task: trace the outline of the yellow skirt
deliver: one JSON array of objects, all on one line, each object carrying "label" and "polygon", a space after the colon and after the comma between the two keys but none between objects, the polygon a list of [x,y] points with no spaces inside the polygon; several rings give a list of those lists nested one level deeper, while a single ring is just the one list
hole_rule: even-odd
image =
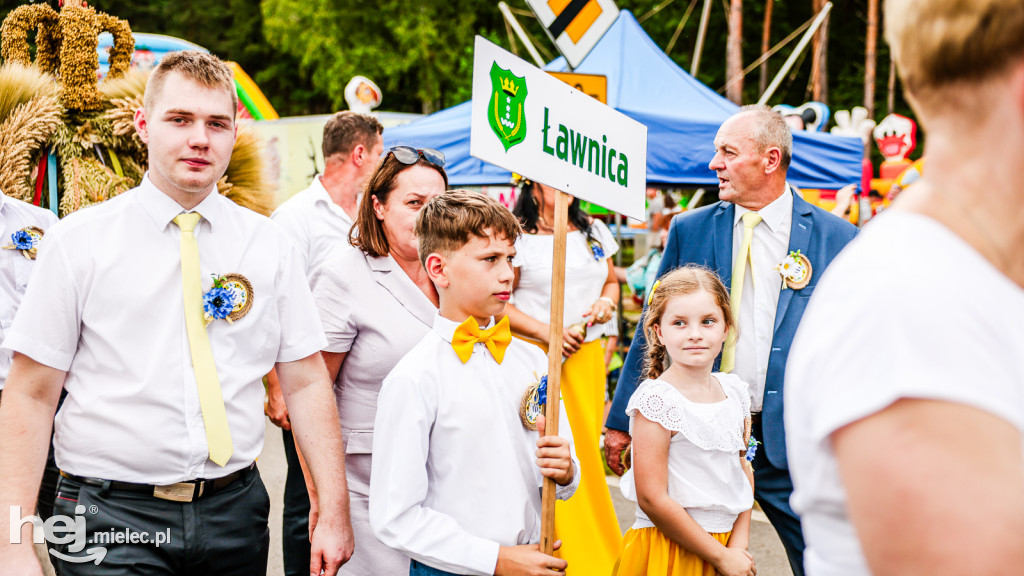
[{"label": "yellow skirt", "polygon": [[[715,568],[696,555],[682,548],[668,538],[656,528],[629,529],[623,538],[621,551],[613,571],[613,576],[716,576]],[[710,534],[725,546],[728,542],[731,532]]]},{"label": "yellow skirt", "polygon": [[562,547],[555,555],[568,561],[567,576],[610,576],[622,537],[607,483],[599,444],[604,408],[606,381],[603,349],[599,340],[585,344],[563,364],[561,376],[561,393],[573,435],[576,453],[581,465],[581,484],[569,500],[556,502],[555,537],[562,541]]}]

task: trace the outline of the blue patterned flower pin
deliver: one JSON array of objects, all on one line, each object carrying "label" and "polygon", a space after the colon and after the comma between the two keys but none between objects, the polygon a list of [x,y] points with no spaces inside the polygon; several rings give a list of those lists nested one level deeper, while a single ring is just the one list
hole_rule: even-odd
[{"label": "blue patterned flower pin", "polygon": [[225,320],[230,324],[246,315],[251,308],[253,300],[253,289],[249,280],[240,274],[233,273],[222,276],[213,275],[213,286],[203,295],[204,317],[207,326],[214,320]]},{"label": "blue patterned flower pin", "polygon": [[23,256],[27,259],[34,260],[37,255],[37,247],[44,234],[43,230],[35,226],[29,226],[12,233],[11,237],[11,243],[2,247],[5,249],[13,249],[20,250]]},{"label": "blue patterned flower pin", "polygon": [[532,431],[537,431],[537,419],[544,412],[547,401],[547,388],[548,376],[545,375],[528,387],[523,396],[520,407],[520,418],[525,429]]},{"label": "blue patterned flower pin", "polygon": [[601,244],[597,239],[591,238],[588,241],[588,245],[590,249],[595,260],[600,260],[605,257],[605,253]]},{"label": "blue patterned flower pin", "polygon": [[754,461],[757,450],[757,448],[760,442],[756,440],[752,435],[748,440],[745,458],[749,463]]}]

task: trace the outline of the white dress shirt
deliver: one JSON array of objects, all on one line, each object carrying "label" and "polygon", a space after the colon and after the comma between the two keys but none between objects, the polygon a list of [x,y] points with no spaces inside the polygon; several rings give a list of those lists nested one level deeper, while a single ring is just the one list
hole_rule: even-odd
[{"label": "white dress shirt", "polygon": [[[614,236],[603,222],[595,220],[592,225],[592,235],[603,251],[603,256],[595,257],[592,247],[588,243],[586,234],[578,230],[569,232],[567,236],[565,286],[563,320],[566,327],[584,320],[583,315],[591,305],[601,297],[608,274],[608,260],[620,249]],[[515,242],[517,253],[512,264],[520,270],[519,282],[514,293],[513,303],[523,313],[545,324],[550,322],[552,266],[554,235],[524,234]],[[594,341],[604,335],[617,334],[614,320],[601,324],[596,324],[588,329],[586,342]]]},{"label": "white dress shirt", "polygon": [[319,351],[325,343],[317,312],[306,281],[284,232],[267,218],[239,206],[214,191],[193,210],[203,215],[195,231],[205,289],[212,284],[212,275],[243,274],[253,285],[252,307],[245,316],[231,323],[215,319],[207,328],[219,377],[233,442],[233,454],[224,468],[210,461],[185,324],[180,268],[180,230],[171,220],[184,210],[145,176],[140,186],[104,203],[70,215],[49,230],[34,276],[4,345],[40,363],[67,372],[65,385],[68,395],[55,420],[55,455],[58,466],[71,474],[122,481],[165,484],[191,479],[221,477],[251,464],[262,450],[264,426],[262,378],[276,363],[299,360]]},{"label": "white dress shirt", "polygon": [[[668,457],[668,492],[672,500],[683,506],[694,521],[709,533],[722,533],[731,531],[739,514],[753,507],[753,491],[742,465],[740,454],[746,447],[744,441],[745,420],[749,415],[749,392],[747,384],[733,374],[713,373],[727,397],[722,401],[710,403],[692,402],[668,382],[660,379],[644,380],[631,397],[626,412],[630,419],[630,432],[632,436],[637,412],[673,433],[670,441]],[[627,499],[637,502],[634,474],[631,468],[622,478],[619,489]],[[634,530],[656,526],[638,505],[635,511]],[[634,444],[634,452],[639,448]]]},{"label": "white dress shirt", "polygon": [[[370,493],[370,519],[375,535],[383,542],[434,568],[458,574],[493,575],[500,547],[539,542],[542,476],[536,463],[537,433],[524,429],[519,416],[520,401],[528,386],[547,372],[547,357],[536,347],[513,338],[499,366],[483,343],[476,344],[466,365],[461,362],[450,344],[458,323],[438,316],[430,333],[398,363],[383,383],[378,401]],[[581,475],[564,406],[560,410],[559,435],[568,439],[576,472],[571,484],[557,487],[557,498],[565,500],[575,492]]]},{"label": "white dress shirt", "polygon": [[[25,258],[21,250],[15,249],[0,249],[0,342],[2,342],[12,323],[28,283],[29,277],[35,265],[35,260]],[[25,227],[34,226],[45,231],[58,220],[56,215],[52,212],[4,195],[0,192],[0,247],[13,244],[12,235]],[[8,350],[0,350],[0,390],[2,390],[10,368],[12,352]],[[37,245],[37,255],[42,246]]]},{"label": "white dress shirt", "polygon": [[322,264],[334,250],[343,250],[352,249],[349,239],[349,233],[354,221],[339,205],[335,204],[322,184],[321,175],[316,175],[308,188],[296,194],[279,206],[270,217],[282,227],[296,247],[300,264],[311,282]]},{"label": "white dress shirt", "polygon": [[[747,262],[738,320],[739,336],[736,346],[735,364],[732,372],[750,385],[751,412],[760,412],[762,408],[766,377],[774,330],[775,318],[782,286],[782,277],[775,267],[780,264],[788,252],[792,221],[793,201],[791,189],[787,183],[785,192],[778,198],[757,212],[763,219],[755,226],[750,247],[754,269]],[[748,210],[736,204],[735,209],[733,233],[733,255],[734,263],[741,246],[744,230],[741,218]]]}]

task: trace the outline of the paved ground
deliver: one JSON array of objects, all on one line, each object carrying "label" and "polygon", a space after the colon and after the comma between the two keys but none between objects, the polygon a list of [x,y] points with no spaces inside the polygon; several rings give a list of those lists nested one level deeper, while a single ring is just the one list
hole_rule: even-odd
[{"label": "paved ground", "polygon": [[[279,430],[267,420],[267,424],[265,448],[259,460],[260,471],[271,497],[272,506],[270,523],[271,533],[271,545],[268,576],[283,576],[280,533],[281,505],[283,494],[285,464],[284,453]],[[751,551],[757,564],[759,576],[792,576],[783,548],[774,530],[760,511],[755,509],[751,532]],[[609,485],[621,529],[624,533],[633,522],[634,504],[624,499],[618,489],[618,478],[609,476]]]}]

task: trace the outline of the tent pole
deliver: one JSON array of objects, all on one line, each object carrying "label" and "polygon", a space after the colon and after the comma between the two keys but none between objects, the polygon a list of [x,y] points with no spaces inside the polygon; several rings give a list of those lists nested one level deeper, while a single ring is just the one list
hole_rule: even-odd
[{"label": "tent pole", "polygon": [[532,57],[539,68],[543,68],[545,64],[534,46],[527,36],[525,32],[505,2],[499,2],[498,6],[506,21],[513,29]]},{"label": "tent pole", "polygon": [[815,19],[811,26],[807,31],[783,66],[775,77],[765,93],[763,93],[757,104],[765,104],[771,97],[800,54],[803,52],[810,40],[814,35],[832,8],[832,2],[826,2],[821,11]]},{"label": "tent pole", "polygon": [[705,0],[702,12],[699,30],[692,64],[690,74],[695,77],[697,76],[699,69],[703,47],[706,35],[709,19],[712,0]]}]

